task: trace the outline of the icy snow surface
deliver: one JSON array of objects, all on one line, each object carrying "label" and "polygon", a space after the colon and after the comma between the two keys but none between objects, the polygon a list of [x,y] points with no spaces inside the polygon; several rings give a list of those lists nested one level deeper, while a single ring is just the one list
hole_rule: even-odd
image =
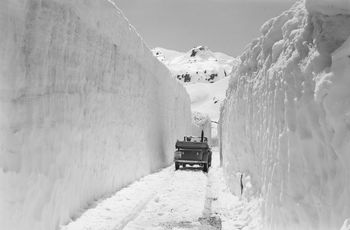
[{"label": "icy snow surface", "polygon": [[6,230],[51,230],[77,216],[81,210],[87,207],[95,200],[112,193],[133,181],[170,163],[175,140],[191,132],[191,121],[190,100],[184,88],[171,77],[169,72],[152,54],[118,9],[110,1],[96,0],[1,0],[0,5],[0,177],[0,228]]},{"label": "icy snow surface", "polygon": [[218,151],[214,149],[213,154],[213,164],[208,174],[204,174],[200,168],[181,168],[177,171],[174,171],[174,165],[154,174],[147,176],[123,189],[104,201],[97,203],[95,207],[87,211],[78,219],[70,223],[66,226],[62,226],[61,230],[106,230],[123,229],[127,230],[146,229],[201,229],[199,230],[210,229],[234,230],[236,229],[255,230],[261,228],[261,214],[259,210],[260,200],[256,199],[249,201],[233,196],[230,192],[224,181],[222,168],[219,167]]},{"label": "icy snow surface", "polygon": [[307,10],[303,2],[299,2],[289,10],[265,23],[261,28],[262,36],[252,42],[241,56],[241,64],[232,74],[226,101],[221,116],[222,143],[226,175],[232,191],[239,192],[241,174],[243,174],[243,183],[248,189],[246,196],[261,196],[264,200],[264,228],[269,229],[313,229],[321,230],[340,229],[342,225],[348,226],[346,219],[350,217],[350,67],[350,14],[348,5],[349,1],[317,0],[306,0]]}]

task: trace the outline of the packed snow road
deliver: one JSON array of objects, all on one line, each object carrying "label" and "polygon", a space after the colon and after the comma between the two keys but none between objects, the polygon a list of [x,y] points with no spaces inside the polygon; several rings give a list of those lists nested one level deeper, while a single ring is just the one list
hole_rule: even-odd
[{"label": "packed snow road", "polygon": [[260,222],[259,213],[259,201],[256,200],[248,202],[232,195],[226,186],[223,179],[222,170],[219,166],[218,154],[216,150],[213,153],[213,165],[207,174],[202,172],[201,168],[186,168],[175,171],[173,166],[165,169],[157,173],[147,176],[140,180],[121,190],[111,197],[100,202],[94,207],[87,210],[77,219],[67,225],[62,227],[61,230],[108,230],[169,229],[227,229],[231,230],[238,229],[259,229]]}]

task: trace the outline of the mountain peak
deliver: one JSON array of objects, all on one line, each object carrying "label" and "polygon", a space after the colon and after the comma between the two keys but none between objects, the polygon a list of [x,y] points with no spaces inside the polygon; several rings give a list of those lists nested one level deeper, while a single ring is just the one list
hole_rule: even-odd
[{"label": "mountain peak", "polygon": [[194,57],[199,53],[211,52],[207,46],[199,46],[192,48],[190,51],[191,54],[190,57]]}]

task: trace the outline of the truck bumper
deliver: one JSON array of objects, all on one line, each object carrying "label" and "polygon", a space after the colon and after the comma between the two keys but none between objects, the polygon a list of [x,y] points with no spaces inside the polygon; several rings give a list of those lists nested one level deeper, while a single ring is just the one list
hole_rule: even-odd
[{"label": "truck bumper", "polygon": [[174,160],[174,162],[179,163],[194,164],[201,164],[208,163],[206,161],[202,161],[188,160]]}]

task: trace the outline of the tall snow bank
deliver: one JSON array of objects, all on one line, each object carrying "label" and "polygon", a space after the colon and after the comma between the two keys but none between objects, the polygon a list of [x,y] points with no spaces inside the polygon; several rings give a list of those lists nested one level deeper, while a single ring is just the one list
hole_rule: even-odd
[{"label": "tall snow bank", "polygon": [[[307,11],[304,2],[299,2],[289,10],[265,23],[261,28],[262,36],[251,43],[241,57],[241,65],[233,72],[226,100],[221,114],[222,148],[227,178],[233,191],[240,191],[240,175],[243,174],[244,196],[256,195],[264,198],[263,212],[265,229],[340,229],[344,222],[350,215],[350,83],[350,13],[348,8],[336,3],[349,1],[333,1],[306,0]],[[247,190],[246,185],[252,186]]]},{"label": "tall snow bank", "polygon": [[152,54],[118,9],[110,1],[96,0],[1,0],[0,5],[0,181],[0,228],[8,230],[34,229],[39,230],[57,229],[93,201],[116,190],[138,178],[172,162],[173,147],[176,139],[191,131],[190,99],[182,86],[170,77],[170,72]]},{"label": "tall snow bank", "polygon": [[312,13],[317,13],[315,12],[321,13],[326,15],[349,14],[350,8],[350,1],[348,0],[305,0],[305,4],[308,11]]}]

